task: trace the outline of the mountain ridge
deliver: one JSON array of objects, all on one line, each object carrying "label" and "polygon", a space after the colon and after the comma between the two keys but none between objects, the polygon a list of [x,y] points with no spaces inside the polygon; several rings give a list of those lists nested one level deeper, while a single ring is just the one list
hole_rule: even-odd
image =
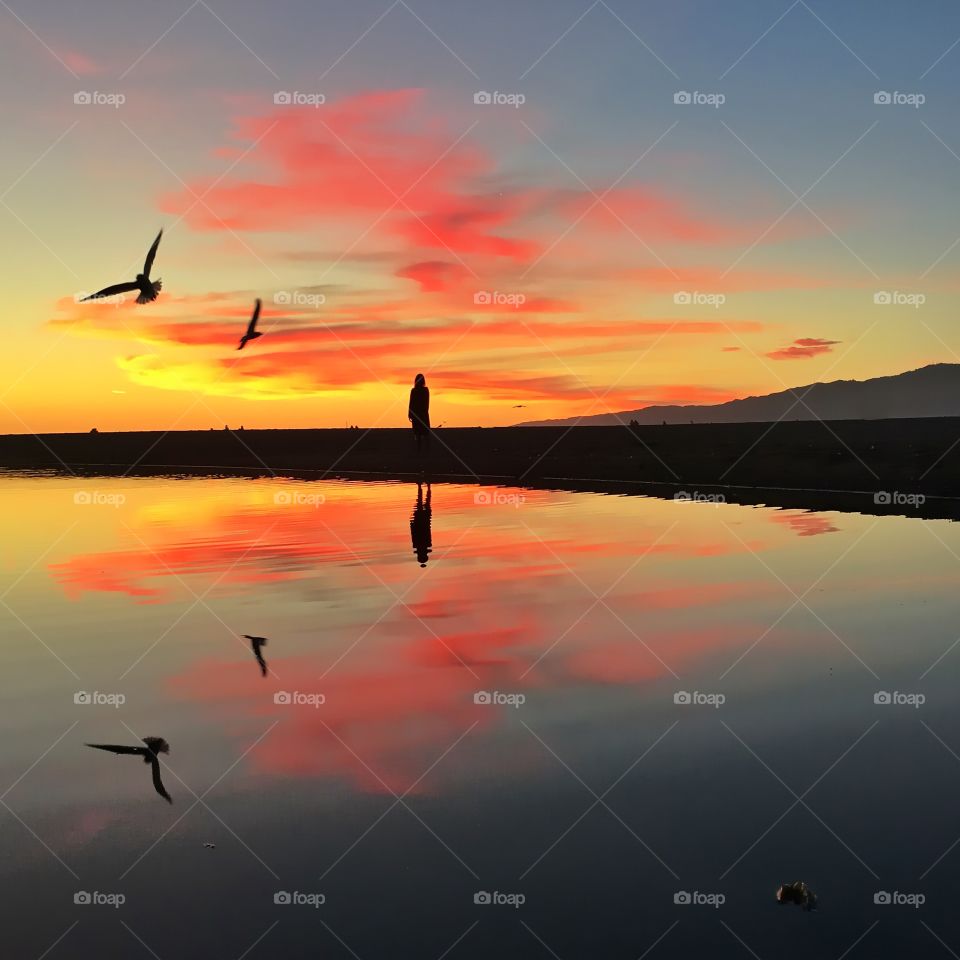
[{"label": "mountain ridge", "polygon": [[652,405],[614,413],[521,422],[515,426],[610,426],[634,420],[645,425],[668,423],[730,423],[771,422],[785,419],[804,420],[861,420],[960,416],[960,363],[934,363],[910,371],[862,380],[820,381],[768,394],[741,398],[717,404],[669,405]]}]

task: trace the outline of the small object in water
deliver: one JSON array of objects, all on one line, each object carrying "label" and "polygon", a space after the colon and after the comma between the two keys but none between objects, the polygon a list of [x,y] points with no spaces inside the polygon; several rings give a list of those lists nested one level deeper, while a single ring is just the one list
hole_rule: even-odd
[{"label": "small object in water", "polygon": [[216,844],[209,842],[205,842],[203,845],[205,848],[214,849],[216,848]]},{"label": "small object in water", "polygon": [[815,909],[817,904],[817,895],[802,881],[795,881],[781,885],[778,889],[776,895],[778,903],[783,904],[790,903],[801,906],[808,911]]}]

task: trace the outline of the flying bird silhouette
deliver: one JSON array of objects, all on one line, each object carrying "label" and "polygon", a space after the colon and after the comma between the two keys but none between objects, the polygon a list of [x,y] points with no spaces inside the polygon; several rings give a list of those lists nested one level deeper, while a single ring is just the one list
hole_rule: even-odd
[{"label": "flying bird silhouette", "polygon": [[518,404],[513,407],[515,409],[525,408],[528,405],[522,404]]},{"label": "flying bird silhouette", "polygon": [[151,281],[150,274],[163,232],[161,229],[147,254],[144,265],[143,272],[137,275],[134,281],[112,285],[82,299],[81,302],[95,299],[99,299],[136,290],[140,291],[136,302],[141,305],[156,300],[162,286],[161,280]]},{"label": "flying bird silhouette", "polygon": [[262,676],[266,677],[268,672],[267,665],[262,655],[261,648],[269,642],[267,638],[248,635],[242,635],[251,642],[251,646],[255,657],[261,669]]},{"label": "flying bird silhouette", "polygon": [[170,753],[169,743],[164,739],[159,737],[144,737],[143,742],[146,746],[140,747],[121,745],[86,743],[90,747],[123,755],[137,755],[142,757],[145,763],[151,764],[153,785],[159,795],[172,804],[172,798],[166,790],[161,780],[158,753]]},{"label": "flying bird silhouette", "polygon": [[258,338],[263,335],[255,329],[260,313],[261,307],[261,301],[258,297],[255,302],[255,308],[245,333],[240,340],[237,350],[242,350],[248,341]]}]

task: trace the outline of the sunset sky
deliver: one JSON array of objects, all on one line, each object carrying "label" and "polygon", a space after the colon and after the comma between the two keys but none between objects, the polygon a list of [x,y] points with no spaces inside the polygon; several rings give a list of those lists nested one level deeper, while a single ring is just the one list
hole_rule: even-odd
[{"label": "sunset sky", "polygon": [[[0,4],[0,51],[5,69],[0,189],[6,334],[0,364],[0,429],[4,432],[286,426],[405,426],[407,390],[421,370],[432,388],[434,423],[492,425],[673,403],[716,402],[816,381],[878,376],[937,362],[960,362],[956,315],[960,253],[960,6],[935,0],[921,4],[674,0],[639,4],[616,0],[487,0],[354,0],[350,3],[232,0],[90,0],[66,7],[52,0]],[[133,277],[159,227],[165,232],[153,272],[165,285],[155,304],[77,303],[83,294]],[[239,354],[235,348],[257,296],[263,297],[262,337]],[[475,103],[481,91],[502,102]]]}]

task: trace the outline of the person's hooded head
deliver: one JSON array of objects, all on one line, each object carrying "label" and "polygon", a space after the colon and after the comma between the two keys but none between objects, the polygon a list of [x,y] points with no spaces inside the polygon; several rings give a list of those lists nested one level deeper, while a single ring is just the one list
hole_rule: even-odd
[{"label": "person's hooded head", "polygon": [[418,373],[415,378],[414,385],[416,387],[425,387],[425,377],[423,373]]}]

